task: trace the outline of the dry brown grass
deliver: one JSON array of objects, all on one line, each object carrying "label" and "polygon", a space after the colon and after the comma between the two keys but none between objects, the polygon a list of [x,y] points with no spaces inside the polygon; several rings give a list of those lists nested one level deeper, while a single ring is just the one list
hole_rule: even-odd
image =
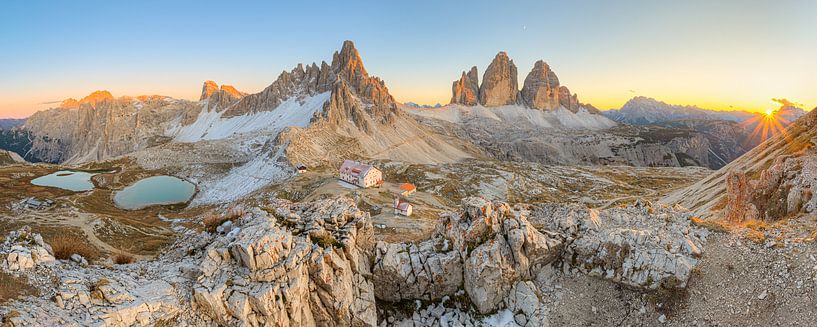
[{"label": "dry brown grass", "polygon": [[135,257],[129,254],[123,253],[117,253],[112,257],[112,261],[116,264],[128,264],[132,263],[136,261]]},{"label": "dry brown grass", "polygon": [[750,240],[758,244],[760,244],[764,243],[766,239],[766,235],[763,232],[755,230],[750,230],[746,232],[745,237]]},{"label": "dry brown grass", "polygon": [[769,226],[766,222],[757,220],[746,220],[742,225],[747,228],[757,231],[761,231],[765,230],[769,228]]},{"label": "dry brown grass", "polygon": [[71,255],[76,254],[80,255],[90,262],[98,257],[98,251],[83,238],[73,235],[62,235],[54,238],[49,242],[54,252],[55,258],[63,260],[70,259]]},{"label": "dry brown grass", "polygon": [[231,208],[226,214],[221,215],[217,214],[210,214],[204,217],[203,221],[205,228],[205,230],[211,233],[215,232],[218,226],[222,225],[225,221],[234,221],[242,216],[246,213],[245,209],[241,207]]},{"label": "dry brown grass", "polygon": [[27,295],[38,295],[36,289],[29,284],[26,278],[22,277],[15,277],[0,270],[0,304]]},{"label": "dry brown grass", "polygon": [[726,223],[722,221],[718,220],[705,220],[695,216],[690,218],[691,223],[698,226],[706,228],[713,231],[725,233],[729,232],[731,230],[730,226]]}]

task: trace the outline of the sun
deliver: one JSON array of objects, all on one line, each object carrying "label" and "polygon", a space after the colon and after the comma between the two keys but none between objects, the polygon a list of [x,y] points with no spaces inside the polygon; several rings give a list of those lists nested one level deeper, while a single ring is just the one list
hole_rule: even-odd
[{"label": "sun", "polygon": [[774,114],[774,110],[770,109],[768,109],[765,111],[765,115],[768,117],[772,117]]}]

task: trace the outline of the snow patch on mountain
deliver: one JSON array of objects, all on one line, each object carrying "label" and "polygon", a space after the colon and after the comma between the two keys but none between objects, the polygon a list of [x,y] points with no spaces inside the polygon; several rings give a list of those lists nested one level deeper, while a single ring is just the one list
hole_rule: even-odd
[{"label": "snow patch on mountain", "polygon": [[233,168],[225,175],[212,180],[202,180],[198,183],[200,191],[191,202],[191,206],[232,202],[244,197],[271,184],[280,182],[293,176],[295,172],[293,168],[288,165],[287,161],[283,158],[285,146],[275,148],[269,145],[254,158],[241,166]]},{"label": "snow patch on mountain", "polygon": [[273,110],[226,118],[222,117],[226,110],[208,110],[206,104],[194,123],[183,127],[180,122],[176,124],[165,133],[169,136],[173,136],[175,142],[190,143],[205,140],[215,140],[228,138],[235,135],[256,132],[267,132],[278,133],[288,126],[304,127],[308,125],[315,113],[322,109],[324,104],[329,98],[331,92],[325,92],[300,100],[295,97],[286,100]]},{"label": "snow patch on mountain", "polygon": [[416,108],[403,105],[402,110],[414,115],[446,121],[457,124],[473,119],[490,119],[511,124],[528,123],[540,128],[556,128],[601,130],[616,126],[615,122],[603,116],[591,113],[582,107],[575,113],[561,107],[554,110],[542,110],[532,109],[517,105],[510,105],[487,108],[481,105],[467,106],[452,104],[439,108]]}]

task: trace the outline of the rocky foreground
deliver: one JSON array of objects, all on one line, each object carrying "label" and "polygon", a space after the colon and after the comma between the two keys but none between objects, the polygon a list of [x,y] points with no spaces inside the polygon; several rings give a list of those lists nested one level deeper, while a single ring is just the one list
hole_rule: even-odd
[{"label": "rocky foreground", "polygon": [[157,259],[122,265],[89,264],[83,260],[55,260],[50,247],[27,229],[12,232],[0,248],[3,271],[26,278],[42,295],[15,300],[0,307],[3,322],[11,326],[48,325],[88,325],[121,326],[166,324],[185,326],[235,325],[250,326],[364,326],[387,325],[414,326],[471,326],[509,323],[524,326],[546,326],[553,309],[547,301],[552,288],[541,283],[555,271],[609,281],[646,294],[658,291],[675,292],[685,288],[700,258],[706,232],[690,226],[688,212],[667,207],[637,206],[596,211],[577,206],[514,206],[473,197],[464,199],[459,212],[443,214],[431,240],[413,244],[375,242],[369,213],[359,210],[351,199],[341,198],[308,203],[275,202],[271,207],[248,209],[244,215],[221,226],[215,234],[176,227],[183,236]]}]

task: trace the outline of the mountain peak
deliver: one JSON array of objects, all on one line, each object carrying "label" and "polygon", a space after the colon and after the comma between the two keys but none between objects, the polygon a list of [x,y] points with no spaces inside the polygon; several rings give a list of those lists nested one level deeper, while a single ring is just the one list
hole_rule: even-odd
[{"label": "mountain peak", "polygon": [[110,92],[106,90],[98,90],[93,92],[89,95],[85,97],[80,100],[80,104],[84,104],[87,103],[95,107],[98,102],[100,102],[109,100],[113,100],[114,98]]},{"label": "mountain peak", "polygon": [[479,102],[484,106],[494,106],[511,105],[517,103],[518,89],[517,72],[517,68],[505,51],[500,51],[495,57],[484,73],[482,84],[479,90]]},{"label": "mountain peak", "polygon": [[219,87],[218,86],[214,81],[210,80],[206,80],[203,84],[200,100],[203,100],[209,98],[214,92],[218,91]]},{"label": "mountain peak", "polygon": [[[370,77],[365,69],[360,56],[352,41],[345,41],[339,51],[334,51],[331,66],[322,61],[320,67],[316,64],[306,65],[298,64],[290,71],[283,71],[274,82],[261,92],[243,97],[241,101],[230,108],[224,117],[231,117],[258,110],[258,108],[274,108],[287,99],[294,97],[301,99],[307,96],[313,96],[326,92],[333,92],[330,100],[339,102],[331,105],[326,105],[327,110],[343,109],[352,112],[346,105],[361,100],[366,103],[365,110],[379,121],[388,122],[392,120],[391,116],[399,113],[393,98],[388,92],[384,82],[376,77]],[[341,88],[339,83],[346,83]]]},{"label": "mountain peak", "polygon": [[61,102],[59,108],[66,109],[74,109],[79,108],[80,104],[79,101],[73,98],[67,98]]},{"label": "mountain peak", "polygon": [[351,81],[356,80],[361,77],[368,77],[368,74],[363,65],[362,60],[357,49],[355,47],[353,42],[349,40],[344,41],[344,42],[340,52],[334,52],[331,68],[344,78]]},{"label": "mountain peak", "polygon": [[203,85],[200,100],[208,100],[208,106],[223,109],[233,104],[247,95],[247,94],[238,90],[232,86],[224,84],[220,86],[215,82],[211,80],[206,80]]},{"label": "mountain peak", "polygon": [[88,104],[93,107],[96,107],[97,103],[105,101],[114,100],[114,98],[110,92],[106,90],[97,90],[79,100],[79,101],[73,98],[67,98],[61,102],[59,108],[66,109],[75,109],[79,107],[84,104]]},{"label": "mountain peak", "polygon": [[[556,109],[561,103],[561,93],[567,93],[567,97],[570,97],[569,90],[562,91],[560,85],[558,78],[554,72],[550,69],[549,65],[542,60],[538,60],[531,71],[526,77],[521,92],[521,96],[523,101],[528,107],[536,109],[545,110]],[[565,108],[571,109],[570,104],[567,100]]]},{"label": "mountain peak", "polygon": [[479,96],[479,88],[477,67],[473,66],[468,73],[463,70],[461,78],[453,83],[452,88],[452,92],[453,94],[450,103],[455,103],[469,106],[473,106],[477,104]]},{"label": "mountain peak", "polygon": [[228,85],[225,84],[221,85],[220,90],[234,97],[238,98],[242,97],[246,95],[246,93],[240,91],[231,85]]}]

